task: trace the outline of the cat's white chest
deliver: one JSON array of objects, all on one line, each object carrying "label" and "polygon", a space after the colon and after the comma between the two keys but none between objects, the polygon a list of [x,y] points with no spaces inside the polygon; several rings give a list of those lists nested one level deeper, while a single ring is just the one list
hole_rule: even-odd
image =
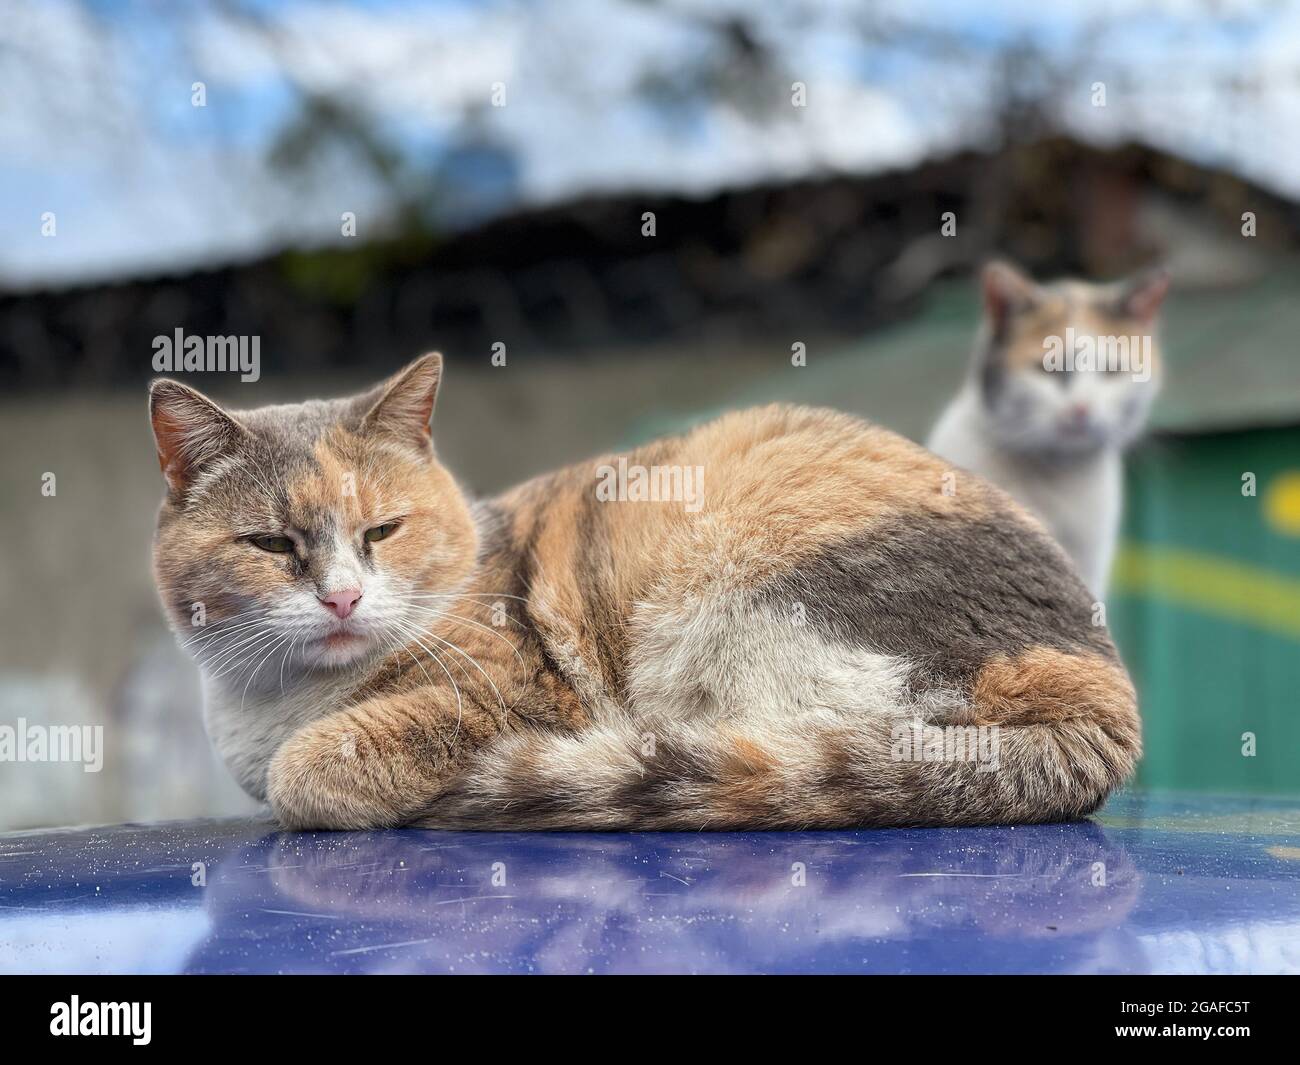
[{"label": "cat's white chest", "polygon": [[282,692],[278,686],[264,690],[227,689],[204,678],[204,721],[210,739],[225,763],[245,791],[261,801],[266,798],[266,774],[270,761],[281,744],[300,727],[343,705],[343,698],[350,687],[333,678],[300,681]]},{"label": "cat's white chest", "polygon": [[969,395],[963,395],[941,416],[927,444],[938,455],[973,472],[1003,489],[1043,522],[1075,563],[1086,584],[1100,597],[1104,589],[1118,533],[1122,502],[1122,462],[1119,449],[1107,448],[1081,461],[1056,465],[1030,460],[1002,449],[980,423]]},{"label": "cat's white chest", "polygon": [[1106,451],[1084,464],[1048,473],[1030,469],[1010,478],[1005,487],[1045,523],[1068,554],[1075,560],[1086,583],[1099,595],[1103,592],[1118,530],[1121,504],[1121,462],[1117,452]]}]

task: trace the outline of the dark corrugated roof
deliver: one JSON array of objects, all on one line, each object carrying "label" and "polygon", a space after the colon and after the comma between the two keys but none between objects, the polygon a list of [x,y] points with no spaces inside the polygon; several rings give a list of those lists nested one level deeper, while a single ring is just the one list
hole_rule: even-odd
[{"label": "dark corrugated roof", "polygon": [[[1165,384],[1151,419],[1156,432],[1203,432],[1300,423],[1300,259],[1295,257],[1246,286],[1173,291],[1164,310],[1163,347],[1166,369]],[[854,412],[922,441],[938,414],[963,381],[979,310],[973,281],[949,281],[934,285],[917,314],[907,321],[873,333],[851,344],[823,351],[811,343],[804,368],[790,366],[788,351],[773,349],[773,371],[742,391],[734,406],[775,401],[831,406]],[[694,417],[661,418],[638,428],[638,437],[679,427]]]}]

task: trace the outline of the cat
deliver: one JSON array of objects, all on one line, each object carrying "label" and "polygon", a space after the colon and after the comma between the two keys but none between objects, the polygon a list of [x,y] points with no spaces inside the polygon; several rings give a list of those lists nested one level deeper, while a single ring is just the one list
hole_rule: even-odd
[{"label": "cat", "polygon": [[1098,599],[1103,596],[1119,531],[1122,496],[1122,452],[1141,432],[1161,380],[1161,360],[1156,335],[1158,313],[1169,286],[1169,275],[1156,269],[1119,284],[1099,285],[1069,280],[1041,286],[1006,262],[992,262],[982,270],[983,317],[967,382],[936,423],[926,444],[933,452],[1001,486],[1042,521],[1075,562],[1086,584]]},{"label": "cat", "polygon": [[[838,412],[780,405],[726,415],[684,435],[535,478],[491,500],[470,503],[434,454],[431,422],[443,361],[432,353],[362,396],[233,412],[171,379],[150,386],[151,419],[166,489],[154,543],[154,573],[167,614],[203,671],[208,734],[239,782],[291,829],[361,829],[397,826],[512,829],[674,830],[978,824],[1053,821],[1088,815],[1131,773],[1141,749],[1135,692],[1104,628],[1093,623],[1090,597],[1056,544],[1003,493],[896,435]],[[699,506],[595,493],[610,469],[699,470]]]}]

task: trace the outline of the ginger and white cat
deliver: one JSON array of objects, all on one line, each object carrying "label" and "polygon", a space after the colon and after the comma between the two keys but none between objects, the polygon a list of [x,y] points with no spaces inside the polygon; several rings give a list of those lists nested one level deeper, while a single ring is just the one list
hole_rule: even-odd
[{"label": "ginger and white cat", "polygon": [[[208,732],[240,783],[290,827],[355,829],[408,824],[472,828],[723,829],[1044,822],[1089,814],[1130,774],[1141,749],[1135,693],[1104,629],[1093,624],[1091,598],[1056,544],[1002,492],[962,473],[953,493],[947,464],[894,434],[833,411],[777,406],[728,415],[686,435],[541,476],[488,501],[470,503],[435,457],[429,427],[443,362],[430,354],[360,397],[230,412],[174,380],[151,387],[151,417],[167,489],[155,541],[155,574],[170,619],[203,669]],[[704,471],[692,504],[595,490],[612,469]]]},{"label": "ginger and white cat", "polygon": [[936,454],[999,485],[1041,519],[1075,562],[1093,594],[1103,596],[1119,530],[1122,499],[1122,451],[1142,430],[1162,374],[1155,334],[1159,309],[1168,289],[1168,276],[1158,271],[1110,286],[1071,281],[1040,285],[1007,264],[994,261],[982,274],[984,313],[967,382],[937,422],[927,443]]}]

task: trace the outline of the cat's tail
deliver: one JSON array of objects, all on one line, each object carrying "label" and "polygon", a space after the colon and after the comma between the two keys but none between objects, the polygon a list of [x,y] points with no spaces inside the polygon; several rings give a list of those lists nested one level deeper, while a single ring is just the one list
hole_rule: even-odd
[{"label": "cat's tail", "polygon": [[593,725],[575,734],[517,731],[490,746],[461,780],[437,800],[417,824],[445,828],[611,830],[786,829],[1048,822],[1091,814],[1133,770],[1142,746],[1134,692],[1121,666],[1098,658],[1086,668],[1062,671],[1058,662],[994,661],[979,674],[964,705],[928,722],[902,707],[897,714],[853,715],[822,714],[706,723],[657,723],[627,718]]}]

